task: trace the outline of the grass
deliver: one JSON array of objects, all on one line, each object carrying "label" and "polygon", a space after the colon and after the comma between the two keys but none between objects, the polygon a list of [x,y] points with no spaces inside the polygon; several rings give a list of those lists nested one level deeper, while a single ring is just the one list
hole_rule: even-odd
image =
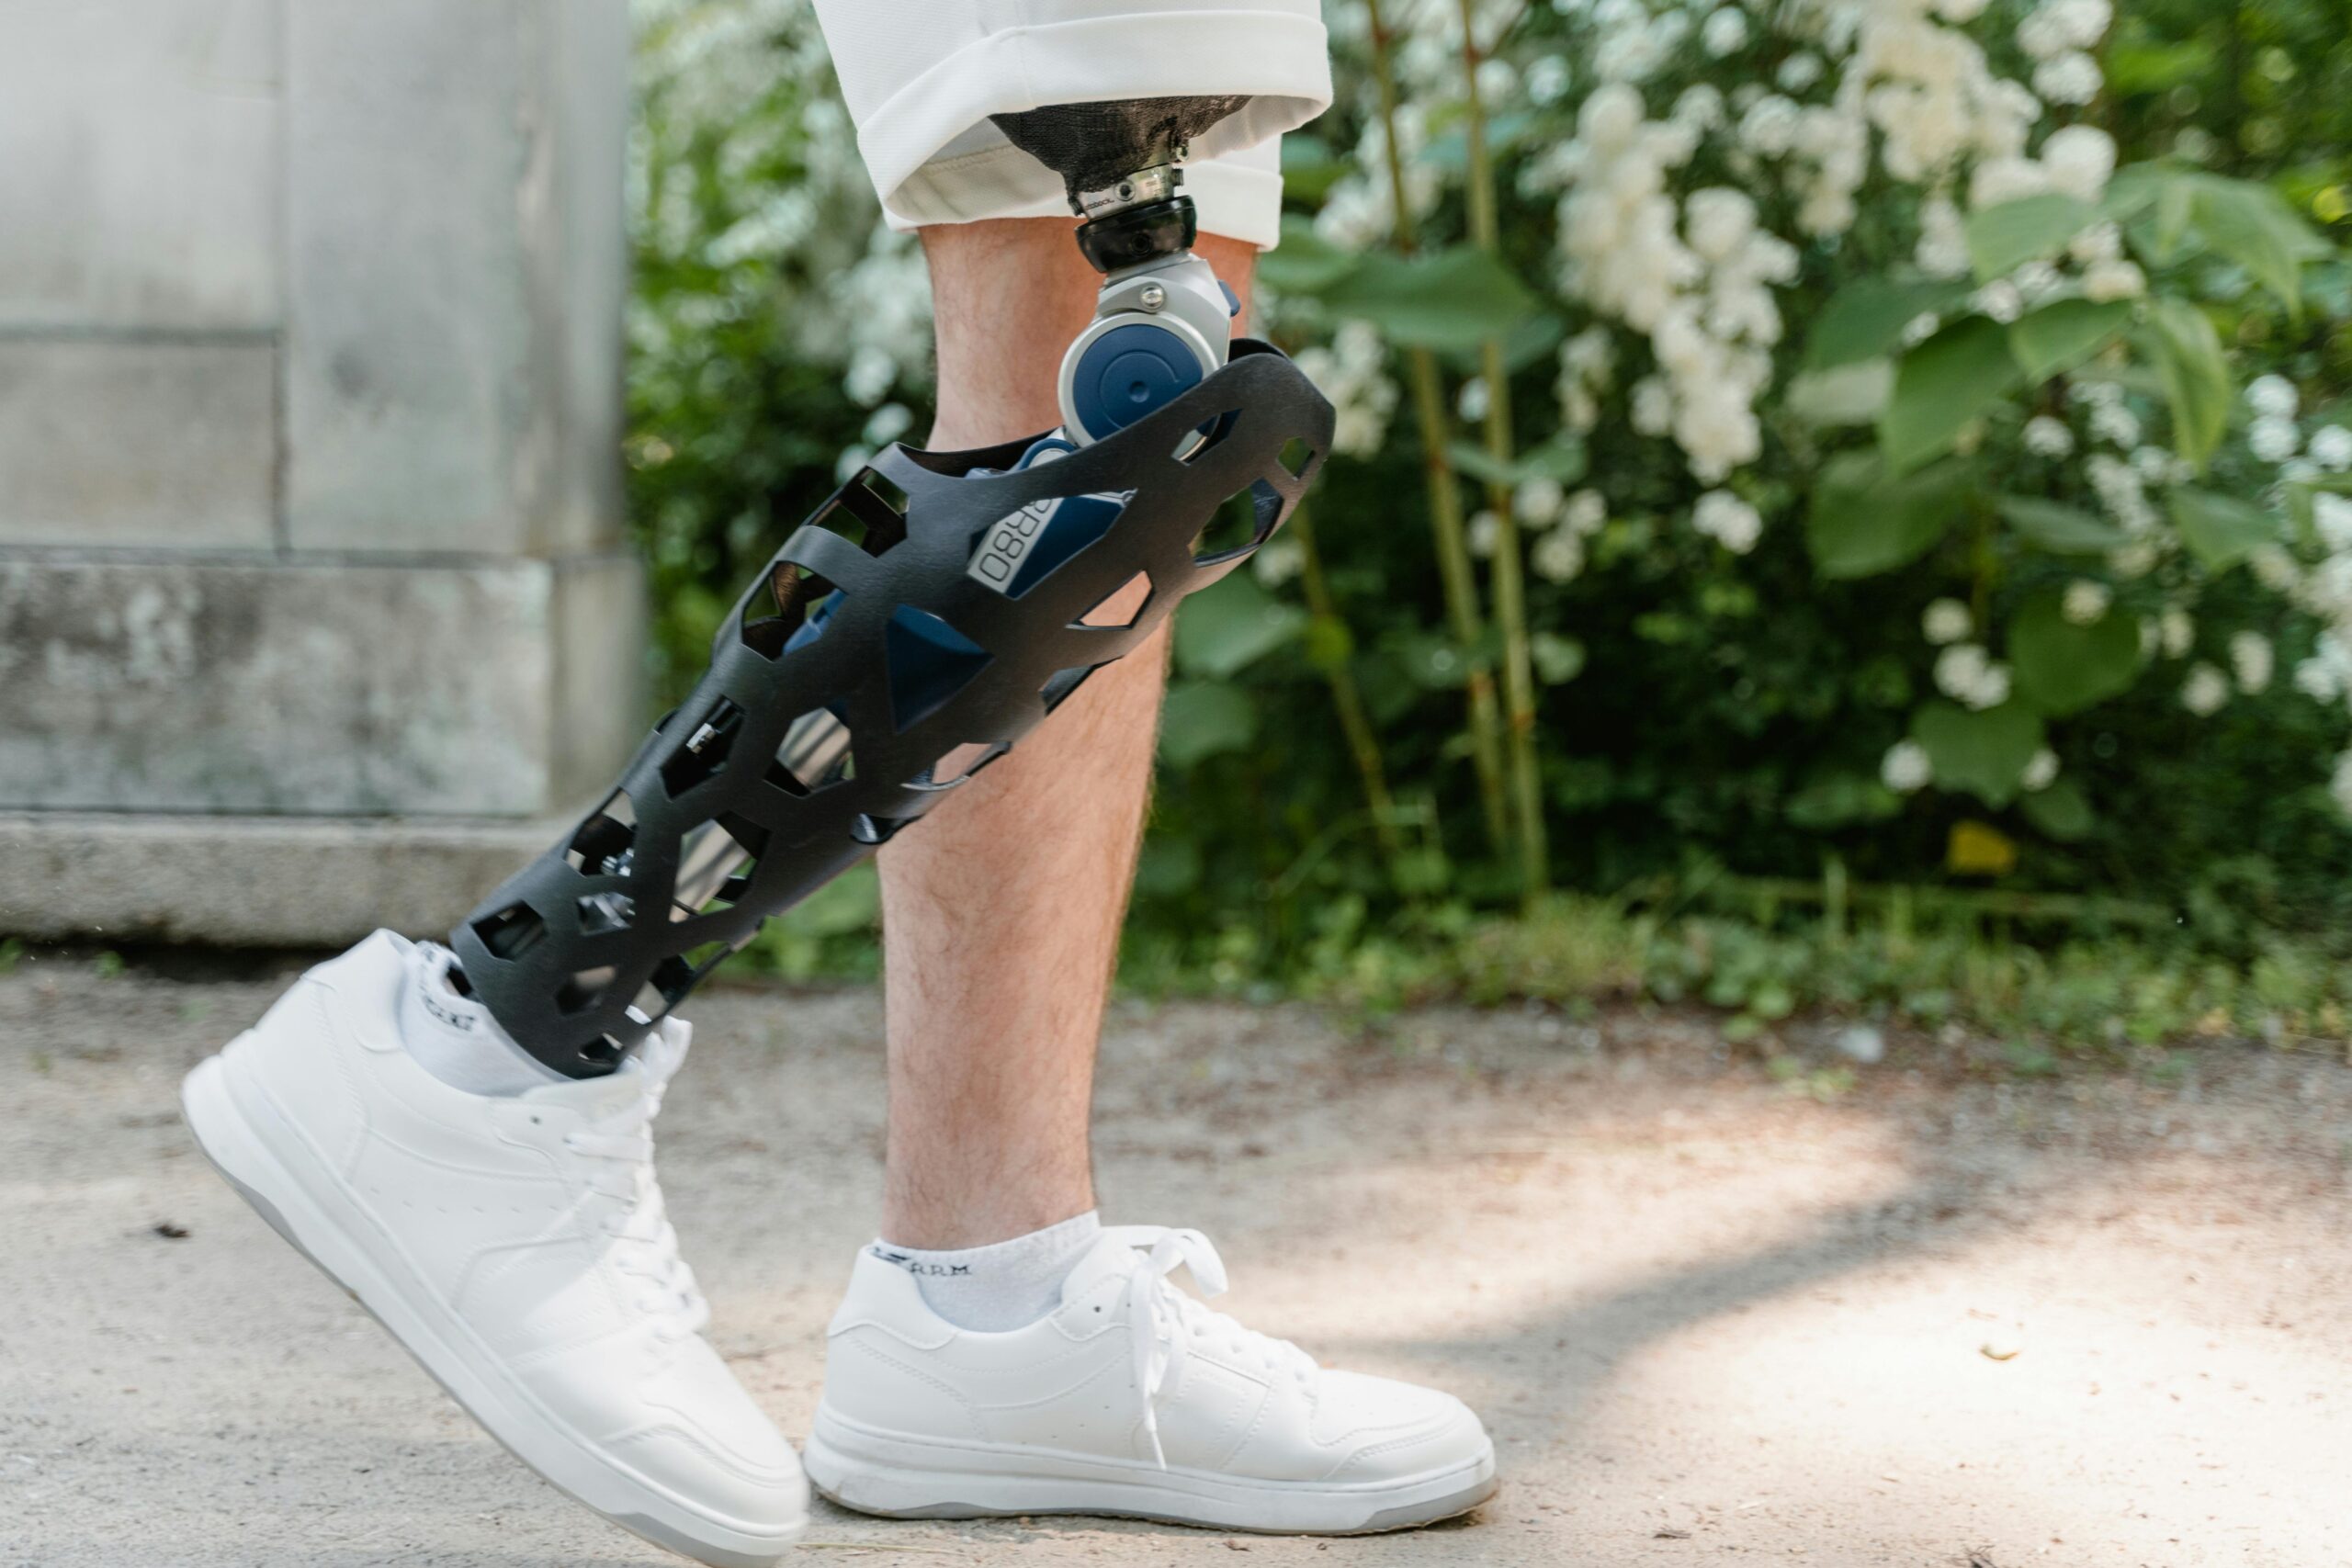
[{"label": "grass", "polygon": [[[1577,1010],[1605,1002],[1643,1002],[1713,1009],[1729,1041],[1763,1043],[1788,1020],[1849,1020],[1933,1033],[1955,1029],[1996,1042],[2007,1070],[2020,1078],[2047,1076],[2071,1062],[2144,1063],[2155,1050],[2223,1038],[2352,1054],[2352,972],[2333,942],[2274,933],[2249,937],[2225,953],[2144,920],[2101,921],[2096,908],[2067,906],[2054,913],[1961,901],[1861,897],[1829,908],[1724,881],[1679,904],[1668,897],[1640,904],[1555,894],[1523,915],[1478,916],[1444,905],[1401,920],[1376,917],[1345,899],[1333,902],[1310,937],[1277,952],[1246,919],[1182,938],[1148,927],[1130,930],[1120,984],[1130,995],[1306,999],[1374,1017],[1423,1003],[1536,1004]],[[850,889],[821,908],[775,920],[740,962],[742,971],[797,979],[870,979],[878,965],[870,889]]]}]

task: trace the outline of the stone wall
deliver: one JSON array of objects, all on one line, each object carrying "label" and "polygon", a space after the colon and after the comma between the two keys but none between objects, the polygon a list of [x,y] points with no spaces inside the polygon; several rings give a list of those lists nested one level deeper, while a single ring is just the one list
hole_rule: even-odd
[{"label": "stone wall", "polygon": [[[288,863],[287,846],[449,855],[415,919],[447,920],[608,776],[641,731],[642,582],[620,534],[621,315],[627,272],[621,183],[628,67],[626,0],[84,0],[0,10],[0,929],[55,937],[89,930],[203,939],[218,892],[196,899],[157,846],[203,841],[208,876]],[[310,925],[300,891],[271,887],[284,930],[339,941],[358,914]],[[74,886],[74,866],[113,856],[115,892]]]}]

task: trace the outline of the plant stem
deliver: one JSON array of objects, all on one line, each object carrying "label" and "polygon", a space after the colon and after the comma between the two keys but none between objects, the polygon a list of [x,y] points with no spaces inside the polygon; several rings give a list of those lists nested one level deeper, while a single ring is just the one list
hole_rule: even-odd
[{"label": "plant stem", "polygon": [[[1348,660],[1340,657],[1322,669],[1359,774],[1379,846],[1393,866],[1406,848],[1396,828],[1394,802],[1386,779],[1384,759]],[[1309,611],[1317,621],[1328,621],[1346,630],[1326,578],[1308,508],[1303,502],[1295,509],[1288,526],[1301,551],[1301,580]]]},{"label": "plant stem", "polygon": [[[1492,673],[1480,661],[1484,629],[1456,477],[1448,448],[1448,430],[1436,358],[1429,349],[1407,348],[1408,378],[1424,452],[1425,478],[1436,558],[1451,631],[1471,666],[1466,682],[1472,752],[1489,841],[1500,849],[1511,839],[1503,786],[1499,718]],[[1396,130],[1397,97],[1391,61],[1391,35],[1384,20],[1380,0],[1366,0],[1397,249],[1408,256],[1419,248]]]},{"label": "plant stem", "polygon": [[[1523,897],[1531,905],[1548,886],[1548,843],[1536,750],[1534,686],[1525,595],[1522,550],[1510,485],[1497,478],[1487,484],[1487,502],[1498,521],[1493,563],[1497,614],[1502,629],[1504,685],[1511,791]],[[1469,218],[1472,241],[1490,254],[1499,254],[1495,173],[1487,138],[1486,117],[1476,74],[1483,57],[1474,31],[1474,0],[1458,0],[1465,84]],[[1509,384],[1500,339],[1489,338],[1481,344],[1481,369],[1487,395],[1484,427],[1486,451],[1501,467],[1510,464],[1514,446]]]}]

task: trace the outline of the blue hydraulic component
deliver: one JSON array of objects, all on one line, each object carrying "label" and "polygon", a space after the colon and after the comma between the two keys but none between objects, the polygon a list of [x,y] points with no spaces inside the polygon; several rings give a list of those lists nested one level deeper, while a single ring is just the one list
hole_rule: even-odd
[{"label": "blue hydraulic component", "polygon": [[1192,347],[1173,332],[1158,324],[1138,321],[1115,327],[1089,344],[1074,369],[1070,390],[1071,412],[1091,439],[1102,439],[1163,406],[1202,382],[1204,370]]},{"label": "blue hydraulic component", "polygon": [[1056,568],[1106,534],[1125,507],[1125,498],[1115,493],[1067,497],[1057,502],[1006,589],[1009,595],[1017,598]]},{"label": "blue hydraulic component", "polygon": [[903,732],[938,710],[989,664],[992,655],[937,615],[903,604],[894,609],[886,628],[886,653],[889,667],[889,694],[895,728]]},{"label": "blue hydraulic component", "polygon": [[[921,720],[958,692],[988,662],[985,651],[939,618],[902,607],[893,615],[887,638],[894,719],[901,730]],[[1021,560],[1002,587],[1009,597],[1018,598],[1055,569],[1105,535],[1123,511],[1128,497],[1122,492],[1059,498],[1046,503],[1043,519],[1030,533]],[[825,631],[843,598],[837,590],[820,601],[785,645],[788,652],[811,644]],[[1021,471],[1080,450],[1067,438],[1049,434],[1031,444],[1010,471]]]}]

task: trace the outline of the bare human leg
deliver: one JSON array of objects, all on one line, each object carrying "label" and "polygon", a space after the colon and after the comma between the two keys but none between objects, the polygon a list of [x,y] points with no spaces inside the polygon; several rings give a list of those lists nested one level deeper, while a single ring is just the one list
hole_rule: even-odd
[{"label": "bare human leg", "polygon": [[[1165,663],[1166,628],[1132,656],[1098,672],[1037,732],[880,852],[888,1047],[888,1127],[883,1235],[910,1248],[964,1249],[1025,1235],[1093,1208],[1089,1126],[1095,1050],[1148,799]],[[1054,380],[1064,348],[1090,321],[1100,279],[1078,254],[1067,220],[1016,219],[924,229],[937,322],[939,404],[931,445],[952,449],[997,443],[1057,424]],[[1255,249],[1238,242],[1204,234],[1195,248],[1247,304]]]}]

